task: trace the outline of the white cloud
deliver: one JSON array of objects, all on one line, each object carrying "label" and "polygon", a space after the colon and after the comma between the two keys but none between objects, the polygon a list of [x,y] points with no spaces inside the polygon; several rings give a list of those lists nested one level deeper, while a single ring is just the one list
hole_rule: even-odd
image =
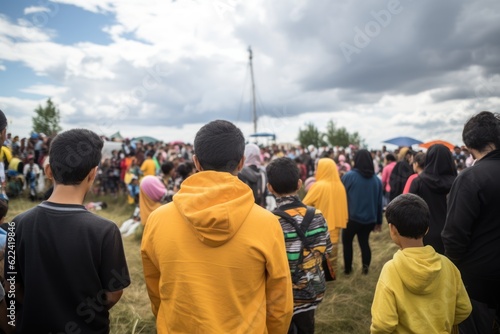
[{"label": "white cloud", "polygon": [[29,6],[31,7],[26,7],[24,10],[24,15],[28,15],[36,13],[45,12],[50,12],[50,9],[46,7],[38,6]]},{"label": "white cloud", "polygon": [[6,69],[6,67],[4,65],[0,64],[0,71],[5,71]]},{"label": "white cloud", "polygon": [[[0,60],[19,62],[39,75],[50,79],[51,84],[32,84],[22,92],[51,96],[60,106],[64,128],[86,125],[101,129],[105,135],[119,130],[126,136],[150,134],[165,140],[191,140],[202,123],[215,118],[234,120],[248,136],[253,130],[248,105],[250,98],[249,75],[247,71],[247,46],[251,44],[254,52],[254,68],[259,104],[259,131],[275,132],[279,140],[295,142],[299,128],[312,121],[322,131],[330,118],[351,132],[357,131],[373,147],[380,147],[383,139],[406,134],[424,140],[443,139],[459,144],[462,124],[473,112],[494,107],[500,92],[500,83],[497,36],[500,30],[500,12],[498,4],[492,0],[483,0],[477,5],[445,1],[437,7],[426,3],[402,1],[403,12],[392,16],[390,23],[347,63],[339,47],[340,42],[353,43],[355,27],[363,27],[374,18],[372,12],[387,9],[386,0],[361,4],[332,2],[325,0],[301,0],[292,6],[286,0],[262,1],[216,0],[212,2],[197,0],[168,1],[146,0],[52,0],[47,7],[58,15],[65,15],[62,4],[75,6],[98,15],[110,16],[109,24],[102,31],[112,39],[109,44],[81,43],[63,45],[55,40],[56,32],[37,26],[27,18],[14,23],[0,14]],[[24,104],[13,107],[27,114],[33,110],[33,100]],[[490,8],[482,17],[474,14],[477,8]]]},{"label": "white cloud", "polygon": [[62,94],[66,92],[67,92],[68,88],[67,87],[63,87],[51,85],[34,85],[20,90],[22,91],[22,92],[39,95],[47,97],[50,97]]}]

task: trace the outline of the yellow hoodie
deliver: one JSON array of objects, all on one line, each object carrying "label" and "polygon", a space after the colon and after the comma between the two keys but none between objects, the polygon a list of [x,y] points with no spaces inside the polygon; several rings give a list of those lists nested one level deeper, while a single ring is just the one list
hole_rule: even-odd
[{"label": "yellow hoodie", "polygon": [[338,243],[338,229],[345,228],[348,220],[348,209],[346,192],[344,186],[341,182],[335,162],[329,158],[323,158],[318,161],[316,176],[316,180],[302,202],[308,205],[313,206],[321,211],[327,222],[333,245]]},{"label": "yellow hoodie", "polygon": [[470,301],[458,270],[450,260],[439,254],[430,246],[406,248],[395,253],[394,257],[384,265],[378,281],[371,310],[372,316],[371,333],[413,333],[431,334],[438,333],[451,333],[452,326],[460,323],[468,317],[472,309]]},{"label": "yellow hoodie", "polygon": [[273,214],[255,204],[251,189],[230,173],[203,171],[191,176],[184,181],[180,190],[174,197],[172,202],[157,209],[151,214],[145,227],[141,249],[145,279],[154,314],[157,318],[157,330],[159,334],[168,333],[287,333],[293,312],[292,285],[282,230],[278,220]]}]

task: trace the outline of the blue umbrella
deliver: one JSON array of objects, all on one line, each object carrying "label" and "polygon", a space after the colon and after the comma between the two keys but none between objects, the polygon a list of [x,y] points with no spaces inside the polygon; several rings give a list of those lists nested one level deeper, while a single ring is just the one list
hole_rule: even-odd
[{"label": "blue umbrella", "polygon": [[417,144],[422,144],[423,142],[413,138],[409,137],[397,137],[383,141],[383,143],[394,144],[392,145],[403,146],[411,146]]}]

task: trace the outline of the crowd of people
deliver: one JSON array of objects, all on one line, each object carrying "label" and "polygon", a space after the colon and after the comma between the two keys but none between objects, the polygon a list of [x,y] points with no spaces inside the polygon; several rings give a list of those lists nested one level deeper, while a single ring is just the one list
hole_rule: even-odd
[{"label": "crowd of people", "polygon": [[[130,281],[121,238],[142,231],[141,249],[145,282],[159,333],[181,332],[188,333],[314,333],[315,310],[323,298],[327,285],[326,267],[350,276],[353,271],[353,240],[356,235],[361,251],[361,274],[369,274],[371,261],[370,234],[381,230],[385,211],[391,238],[401,248],[384,267],[377,285],[372,310],[372,333],[411,333],[452,332],[460,326],[460,333],[497,333],[500,304],[500,206],[496,205],[500,186],[500,115],[483,111],[466,122],[463,132],[464,147],[455,147],[453,151],[440,143],[432,146],[425,152],[402,146],[392,152],[383,147],[380,151],[352,148],[259,146],[247,142],[239,129],[228,121],[213,121],[202,127],[196,135],[194,146],[182,143],[145,143],[126,139],[107,157],[102,158],[103,138],[88,130],[78,129],[66,131],[52,138],[39,133],[24,141],[6,134],[6,117],[1,113],[3,175],[2,180],[4,198],[27,195],[33,200],[45,199],[42,203],[12,220],[11,230],[16,249],[15,261],[5,272],[5,278],[15,282],[22,292],[6,299],[15,307],[17,333],[64,331],[68,323],[85,333],[109,332],[108,310],[117,303]],[[136,206],[133,216],[118,229],[117,225],[89,212],[97,208],[105,208],[105,203],[83,203],[87,191],[114,196],[127,196],[130,204]],[[61,291],[64,282],[77,282],[78,289]],[[343,249],[343,266],[341,271],[338,259],[340,241]],[[0,322],[7,333],[13,329]],[[51,299],[51,308],[41,302]],[[441,307],[430,310],[437,303]]]}]

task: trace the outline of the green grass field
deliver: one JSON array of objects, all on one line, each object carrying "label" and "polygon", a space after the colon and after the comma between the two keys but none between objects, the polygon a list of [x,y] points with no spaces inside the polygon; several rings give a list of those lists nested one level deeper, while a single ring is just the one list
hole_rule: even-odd
[{"label": "green grass field", "polygon": [[[376,282],[383,264],[392,257],[397,248],[392,242],[388,234],[387,224],[383,224],[382,233],[372,233],[370,240],[372,251],[372,264],[368,275],[361,275],[360,252],[355,238],[353,273],[346,277],[341,269],[337,274],[337,281],[329,282],[325,298],[316,311],[316,333],[320,334],[343,333],[368,333],[371,319],[370,310]],[[111,311],[111,333],[116,334],[141,333],[147,334],[155,332],[155,320],[150,309],[150,305],[142,273],[142,268],[140,252],[140,238],[131,236],[124,240],[125,251],[132,280],[132,284],[125,290],[122,299]],[[107,198],[102,199],[108,203],[108,208],[97,213],[115,222],[119,225],[132,215],[133,207],[126,204],[123,199]],[[7,221],[34,205],[31,201],[15,199],[10,201],[10,206]],[[342,246],[339,250],[340,258],[339,262],[340,270],[343,266],[342,255]]]}]

